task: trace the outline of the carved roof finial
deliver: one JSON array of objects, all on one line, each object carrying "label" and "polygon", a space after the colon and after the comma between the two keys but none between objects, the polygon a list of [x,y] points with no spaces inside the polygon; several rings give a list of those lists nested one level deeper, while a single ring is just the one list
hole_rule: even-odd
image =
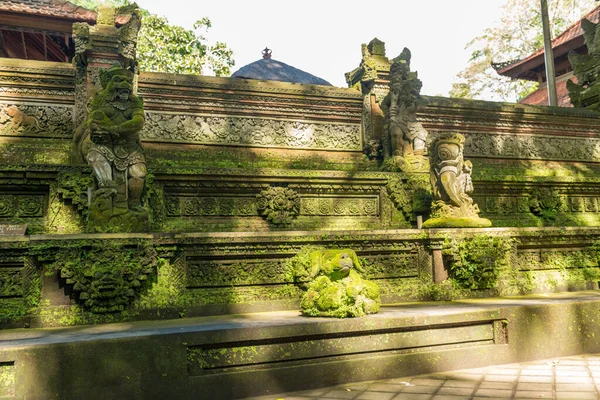
[{"label": "carved roof finial", "polygon": [[271,58],[272,50],[267,47],[266,46],[264,50],[262,50],[263,59],[269,59]]}]

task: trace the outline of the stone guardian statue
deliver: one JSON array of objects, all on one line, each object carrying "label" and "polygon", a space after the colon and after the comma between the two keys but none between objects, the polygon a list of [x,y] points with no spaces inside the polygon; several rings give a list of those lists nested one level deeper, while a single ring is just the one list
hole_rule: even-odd
[{"label": "stone guardian statue", "polygon": [[487,219],[479,217],[479,209],[477,205],[469,195],[473,190],[473,186],[471,178],[472,162],[463,159],[463,148],[465,139],[463,135],[455,133],[441,134],[433,140],[429,148],[430,164],[430,176],[434,200],[432,204],[431,218],[423,223],[423,228],[452,227],[491,227],[491,222]]},{"label": "stone guardian statue", "polygon": [[142,100],[133,94],[133,72],[118,66],[99,72],[102,88],[91,100],[89,116],[80,127],[76,136],[76,145],[83,160],[91,166],[96,183],[96,187],[93,193],[88,225],[89,231],[147,231],[148,214],[142,207],[141,200],[145,185],[146,169],[146,162],[139,135],[144,123],[144,113]]},{"label": "stone guardian statue", "polygon": [[425,106],[425,101],[420,95],[422,84],[416,72],[410,72],[411,53],[406,47],[401,54],[394,59],[390,71],[390,91],[381,104],[385,115],[384,136],[384,159],[399,158],[401,169],[410,172],[423,166],[426,161],[424,157],[427,137],[427,131],[417,119],[416,113]]},{"label": "stone guardian statue", "polygon": [[569,52],[568,58],[573,67],[574,74],[577,79],[577,84],[571,80],[566,81],[566,86],[568,90],[571,102],[576,107],[586,108],[593,111],[600,112],[600,33],[599,24],[583,18],[581,25],[583,31],[584,41],[588,49],[588,54],[584,56],[573,51]]}]

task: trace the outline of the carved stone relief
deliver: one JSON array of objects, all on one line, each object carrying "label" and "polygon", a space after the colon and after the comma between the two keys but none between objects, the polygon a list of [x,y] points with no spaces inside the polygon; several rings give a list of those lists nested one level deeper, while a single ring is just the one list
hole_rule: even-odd
[{"label": "carved stone relief", "polygon": [[527,159],[557,160],[580,161],[600,161],[600,140],[595,138],[560,137],[518,135],[490,134],[486,133],[464,133],[466,139],[464,151],[466,156],[472,156]]},{"label": "carved stone relief", "polygon": [[70,106],[47,106],[15,104],[0,104],[0,135],[11,136],[33,135],[41,137],[54,137],[58,136],[63,137],[71,137],[73,129],[72,114],[73,110]]},{"label": "carved stone relief", "polygon": [[45,196],[41,195],[31,195],[9,194],[7,195],[0,195],[0,218],[7,218],[16,217],[25,218],[42,217],[44,213]]},{"label": "carved stone relief", "polygon": [[301,198],[300,209],[300,215],[315,216],[378,216],[379,212],[379,203],[377,197],[369,198],[355,198],[333,197],[318,197],[310,198]]},{"label": "carved stone relief", "polygon": [[182,197],[168,196],[165,200],[167,216],[171,217],[178,216],[258,216],[257,206],[255,197],[223,196]]},{"label": "carved stone relief", "polygon": [[216,117],[146,112],[146,123],[141,133],[142,139],[150,140],[194,143],[270,147],[302,148],[309,149],[340,150],[361,151],[362,147],[360,136],[360,125],[315,123],[238,117]]},{"label": "carved stone relief", "polygon": [[0,298],[5,297],[20,297],[24,294],[23,276],[23,272],[22,274],[23,267],[22,263],[0,263]]},{"label": "carved stone relief", "polygon": [[5,298],[21,298],[28,295],[40,281],[39,272],[36,268],[34,263],[30,259],[23,257],[0,257],[0,299]]}]

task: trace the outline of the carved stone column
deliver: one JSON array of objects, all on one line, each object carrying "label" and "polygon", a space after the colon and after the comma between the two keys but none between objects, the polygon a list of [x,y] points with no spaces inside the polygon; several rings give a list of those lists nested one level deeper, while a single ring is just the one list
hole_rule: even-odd
[{"label": "carved stone column", "polygon": [[386,56],[385,43],[375,38],[368,44],[362,44],[362,59],[358,68],[345,74],[348,86],[360,90],[364,97],[363,116],[363,132],[365,147],[365,153],[372,158],[376,158],[380,149],[384,124],[384,114],[381,108],[381,104],[389,90],[389,73],[391,63]]},{"label": "carved stone column", "polygon": [[141,206],[147,172],[145,158],[139,135],[145,120],[142,100],[135,95],[137,76],[136,47],[138,33],[141,26],[141,15],[134,4],[121,8],[101,7],[95,27],[80,23],[73,26],[76,51],[74,61],[76,68],[76,100],[74,117],[78,127],[74,135],[73,162],[85,162],[93,169],[94,187],[88,220],[88,232],[139,232],[148,230],[148,212]]},{"label": "carved stone column", "polygon": [[444,263],[442,251],[443,247],[443,242],[431,242],[429,246],[431,250],[432,254],[432,264],[433,278],[435,284],[439,283],[448,279],[449,275],[448,271]]}]

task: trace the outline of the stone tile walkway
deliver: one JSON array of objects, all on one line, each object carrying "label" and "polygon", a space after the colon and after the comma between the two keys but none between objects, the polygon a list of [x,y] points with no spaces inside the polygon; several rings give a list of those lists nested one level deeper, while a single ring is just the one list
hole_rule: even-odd
[{"label": "stone tile walkway", "polygon": [[396,400],[475,400],[498,399],[574,399],[579,400],[600,399],[600,354],[565,357],[556,359],[494,366],[394,379],[353,383],[306,391],[280,394],[268,396],[254,397],[253,400],[300,400],[315,399]]}]

